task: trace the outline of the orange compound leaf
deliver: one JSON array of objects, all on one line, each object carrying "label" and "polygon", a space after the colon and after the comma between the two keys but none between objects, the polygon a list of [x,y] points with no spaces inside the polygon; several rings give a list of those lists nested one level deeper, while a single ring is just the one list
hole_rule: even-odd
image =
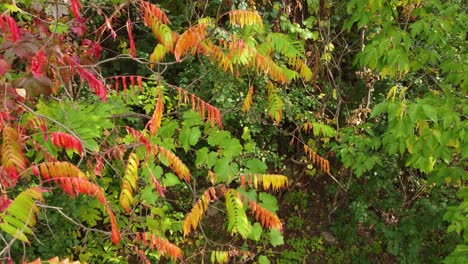
[{"label": "orange compound leaf", "polygon": [[206,41],[204,42],[203,43],[203,48],[201,51],[211,62],[216,64],[225,72],[229,69],[232,74],[233,72],[233,65],[231,59],[227,56],[226,55],[220,47],[210,42]]},{"label": "orange compound leaf", "polygon": [[15,238],[29,244],[30,242],[26,235],[34,235],[33,228],[37,220],[36,215],[40,213],[40,210],[36,204],[36,200],[43,202],[42,193],[46,191],[42,189],[33,187],[26,190],[17,195],[15,199],[10,203],[4,212],[2,212],[2,220],[0,223],[0,229]]},{"label": "orange compound leaf", "polygon": [[[166,49],[172,53],[174,50],[174,44],[176,43],[176,39],[177,35],[175,35],[173,31],[165,24],[161,23],[158,21],[152,23],[151,25],[152,31],[154,35],[158,40]],[[156,57],[161,57],[162,55],[162,54],[158,56]],[[162,49],[161,52],[163,51]]]},{"label": "orange compound leaf", "polygon": [[153,250],[156,248],[156,249],[161,255],[170,257],[171,258],[175,260],[179,260],[182,261],[183,259],[183,254],[181,249],[175,245],[166,240],[162,238],[158,237],[151,233],[146,232],[141,234],[140,233],[136,233],[136,240],[141,243],[145,246],[149,246],[149,248]]},{"label": "orange compound leaf", "polygon": [[253,25],[257,25],[263,27],[263,24],[262,19],[258,12],[254,11],[244,10],[233,10],[229,12],[228,13],[231,26],[232,25],[237,25],[241,27]]},{"label": "orange compound leaf", "polygon": [[129,76],[130,80],[130,84],[133,94],[135,94],[135,76],[131,75],[133,76]]},{"label": "orange compound leaf", "polygon": [[280,231],[283,229],[281,221],[276,214],[273,213],[264,208],[260,205],[252,200],[251,200],[247,198],[246,197],[248,206],[251,210],[255,217],[258,223],[259,221],[263,227],[271,229],[276,229]]},{"label": "orange compound leaf", "polygon": [[[192,230],[195,230],[201,220],[203,214],[207,211],[209,202],[214,201],[220,199],[216,195],[216,191],[214,187],[209,187],[195,204],[185,218],[182,225],[183,230],[184,234],[184,237],[191,233]],[[224,186],[221,186],[219,196],[224,194],[223,190]]]},{"label": "orange compound leaf", "polygon": [[121,76],[121,80],[122,82],[124,95],[126,95],[127,89],[126,76]]},{"label": "orange compound leaf", "polygon": [[86,175],[78,168],[72,164],[68,162],[45,162],[38,165],[38,170],[35,171],[40,173],[37,176],[41,175],[47,180],[53,179],[57,177],[71,177],[82,178],[87,179]]},{"label": "orange compound leaf", "polygon": [[143,92],[142,80],[142,76],[137,76],[137,81],[138,87],[140,92]]},{"label": "orange compound leaf", "polygon": [[190,172],[188,168],[182,161],[179,157],[178,157],[171,151],[162,147],[159,147],[159,153],[158,158],[160,159],[165,158],[167,162],[172,169],[177,175],[179,179],[183,179],[188,182],[188,180],[189,182],[191,177]]},{"label": "orange compound leaf", "polygon": [[255,186],[256,184],[257,186],[257,182],[262,185],[265,190],[269,190],[272,189],[276,191],[278,191],[287,187],[288,185],[288,179],[287,177],[283,175],[273,174],[261,174],[257,175],[254,175]]},{"label": "orange compound leaf", "polygon": [[119,78],[120,77],[117,76],[113,77],[115,84],[114,89],[117,93],[119,90]]},{"label": "orange compound leaf", "polygon": [[68,57],[65,57],[65,60],[69,65],[66,66],[70,66],[73,73],[75,72],[79,75],[81,80],[85,80],[88,84],[91,91],[93,91],[96,95],[100,97],[103,102],[105,102],[107,94],[106,87],[102,81],[97,78],[94,74],[85,69],[79,64],[72,59]]},{"label": "orange compound leaf", "polygon": [[0,173],[0,184],[7,188],[16,186],[16,183],[20,173],[26,169],[28,163],[26,158],[22,150],[21,143],[20,135],[17,130],[9,126],[3,127],[2,136],[2,160],[2,168],[5,173]]},{"label": "orange compound leaf", "polygon": [[54,132],[52,133],[51,134],[52,142],[57,149],[60,147],[67,150],[76,150],[81,157],[83,151],[81,142],[75,137],[66,133],[62,132]]},{"label": "orange compound leaf", "polygon": [[242,109],[243,112],[245,112],[249,111],[252,104],[253,92],[254,94],[253,86],[251,86],[243,102]]},{"label": "orange compound leaf", "polygon": [[[79,264],[82,262],[78,261],[73,261],[67,258],[61,260],[57,257],[53,257],[55,258],[48,259],[47,261],[43,261],[39,258],[36,259],[32,262],[26,263],[28,264],[40,264],[44,263],[53,264]],[[25,263],[27,262],[23,262]]]},{"label": "orange compound leaf", "polygon": [[179,36],[176,44],[174,54],[177,62],[181,62],[181,57],[185,55],[186,53],[190,53],[194,54],[201,43],[202,43],[206,36],[206,24],[198,24],[189,28]]},{"label": "orange compound leaf", "polygon": [[167,47],[159,43],[155,47],[152,54],[150,56],[150,67],[153,68],[154,66],[154,64],[161,62],[169,50],[168,51]]},{"label": "orange compound leaf", "polygon": [[159,85],[158,90],[158,96],[154,112],[151,119],[148,123],[149,128],[150,132],[150,135],[153,136],[161,126],[161,122],[164,109],[162,91],[162,89]]},{"label": "orange compound leaf", "polygon": [[109,207],[110,206],[106,206],[106,210],[109,216],[109,220],[111,225],[111,239],[114,245],[117,245],[119,242],[121,238],[120,233],[115,216],[113,212]]},{"label": "orange compound leaf", "polygon": [[166,14],[157,6],[150,3],[146,1],[141,1],[141,8],[144,15],[145,26],[152,25],[154,22],[159,21],[163,23],[168,25],[169,21]]},{"label": "orange compound leaf", "polygon": [[151,154],[153,153],[152,149],[153,149],[151,144],[144,134],[143,133],[128,126],[126,128],[127,133],[133,136],[137,141],[138,142],[144,145],[147,151],[146,150],[147,155]]},{"label": "orange compound leaf", "polygon": [[136,50],[134,41],[132,32],[133,26],[132,21],[129,19],[128,18],[126,25],[129,41],[130,50],[130,54],[132,57],[136,57]]},{"label": "orange compound leaf", "polygon": [[208,103],[204,101],[200,98],[193,94],[179,87],[178,88],[179,104],[188,104],[190,103],[193,110],[199,112],[203,119],[205,119],[213,125],[217,124],[222,129],[222,120],[221,115],[219,109]]},{"label": "orange compound leaf", "polygon": [[115,216],[110,208],[103,191],[100,186],[90,181],[82,171],[70,163],[66,162],[48,162],[46,163],[42,163],[37,166],[32,167],[33,172],[38,176],[40,175],[47,181],[54,181],[56,184],[60,183],[63,191],[71,197],[75,197],[81,194],[89,196],[96,197],[101,204],[103,204],[109,216],[111,227],[111,238],[113,243],[115,244],[119,243],[120,235],[115,217]]},{"label": "orange compound leaf", "polygon": [[157,180],[152,171],[149,167],[148,169],[148,173],[149,171],[150,176],[156,190],[161,197],[165,197],[165,196],[164,192],[166,191],[158,180]]},{"label": "orange compound leaf", "polygon": [[133,194],[135,190],[137,190],[139,159],[135,153],[131,153],[128,159],[126,168],[124,176],[122,182],[121,191],[119,199],[120,204],[125,210],[127,214],[131,212],[131,206],[133,206],[135,202]]},{"label": "orange compound leaf", "polygon": [[311,149],[306,145],[304,145],[304,151],[308,159],[323,172],[330,174],[330,168],[329,161],[326,159],[317,154],[316,152]]}]

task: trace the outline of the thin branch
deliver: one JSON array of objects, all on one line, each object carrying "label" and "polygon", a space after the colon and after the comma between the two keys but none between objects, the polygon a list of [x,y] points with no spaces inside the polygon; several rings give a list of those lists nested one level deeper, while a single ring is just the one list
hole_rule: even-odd
[{"label": "thin branch", "polygon": [[69,221],[74,224],[85,230],[92,231],[108,235],[112,234],[110,233],[112,232],[105,231],[98,229],[91,228],[87,227],[80,223],[79,223],[73,219],[69,216],[64,213],[60,207],[50,206],[42,204],[38,204],[39,207],[50,209],[53,209],[57,211],[64,217]]}]

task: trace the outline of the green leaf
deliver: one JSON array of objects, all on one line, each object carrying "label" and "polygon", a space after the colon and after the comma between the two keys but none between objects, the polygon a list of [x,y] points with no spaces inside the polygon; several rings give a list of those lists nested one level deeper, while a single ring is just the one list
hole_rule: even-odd
[{"label": "green leaf", "polygon": [[271,263],[267,257],[263,255],[260,255],[258,258],[258,264],[269,264]]},{"label": "green leaf", "polygon": [[263,230],[261,226],[258,222],[255,222],[252,227],[251,231],[248,237],[250,239],[258,242],[259,241]]},{"label": "green leaf", "polygon": [[146,202],[146,204],[153,205],[154,205],[156,201],[157,201],[159,196],[157,192],[155,190],[153,186],[148,186],[140,190],[140,197],[143,202]]},{"label": "green leaf", "polygon": [[206,147],[200,148],[202,149],[197,150],[196,154],[195,165],[196,167],[200,167],[201,165],[206,163],[208,158],[208,148]]},{"label": "green leaf", "polygon": [[190,148],[190,136],[191,130],[189,127],[185,126],[184,126],[180,132],[179,137],[179,143],[183,148],[186,153]]},{"label": "green leaf", "polygon": [[219,145],[224,149],[223,151],[223,155],[230,158],[238,156],[242,151],[242,147],[238,139],[232,138],[234,139],[230,139],[225,145]]},{"label": "green leaf", "polygon": [[221,146],[225,144],[231,137],[230,133],[226,131],[216,131],[212,133],[210,133],[210,134],[207,141],[208,141],[208,144],[212,146]]},{"label": "green leaf", "polygon": [[189,142],[191,146],[193,146],[197,144],[201,136],[201,132],[199,128],[197,127],[193,127],[190,132]]},{"label": "green leaf", "polygon": [[53,23],[49,26],[49,30],[52,32],[59,34],[67,32],[69,28],[67,25],[59,22],[55,23]]},{"label": "green leaf", "polygon": [[278,209],[277,201],[276,197],[265,192],[260,192],[259,196],[259,200],[261,201],[260,205],[269,211],[275,213]]},{"label": "green leaf", "polygon": [[240,199],[236,190],[231,189],[226,192],[225,196],[226,198],[226,206],[228,218],[228,230],[231,234],[235,233],[239,233],[244,239],[248,237],[251,232],[252,226],[247,217],[245,212],[243,208],[243,203]]},{"label": "green leaf", "polygon": [[370,114],[370,118],[374,118],[378,116],[382,113],[387,111],[388,104],[386,102],[382,102],[384,103],[377,104],[374,108],[371,115]]},{"label": "green leaf", "polygon": [[182,184],[181,183],[178,177],[175,175],[171,173],[166,173],[163,178],[162,181],[163,185],[167,187],[174,186],[180,184]]},{"label": "green leaf", "polygon": [[175,131],[179,126],[179,125],[176,121],[168,120],[164,120],[162,123],[161,127],[158,130],[158,135],[163,138],[172,138],[175,132]]},{"label": "green leaf", "polygon": [[423,104],[422,107],[423,110],[427,117],[430,118],[433,122],[437,123],[437,110],[432,106],[427,104]]},{"label": "green leaf", "polygon": [[256,158],[251,159],[247,160],[246,165],[249,171],[249,172],[254,173],[262,174],[266,173],[267,167],[265,163],[260,160]]},{"label": "green leaf", "polygon": [[270,240],[270,244],[275,247],[284,244],[284,238],[280,231],[275,229],[271,229],[269,233]]},{"label": "green leaf", "polygon": [[198,112],[192,111],[188,111],[183,114],[184,121],[184,125],[189,126],[189,127],[192,126],[202,124],[202,121],[201,116]]}]

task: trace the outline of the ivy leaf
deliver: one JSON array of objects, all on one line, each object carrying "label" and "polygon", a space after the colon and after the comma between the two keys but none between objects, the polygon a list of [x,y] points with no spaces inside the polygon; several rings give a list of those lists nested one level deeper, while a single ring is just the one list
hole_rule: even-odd
[{"label": "ivy leaf", "polygon": [[284,238],[280,231],[276,229],[271,229],[269,233],[270,239],[270,244],[275,247],[284,244]]}]

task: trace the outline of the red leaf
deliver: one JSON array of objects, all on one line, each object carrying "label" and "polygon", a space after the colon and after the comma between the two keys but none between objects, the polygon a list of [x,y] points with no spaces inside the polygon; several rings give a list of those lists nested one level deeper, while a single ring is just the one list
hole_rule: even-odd
[{"label": "red leaf", "polygon": [[42,69],[45,62],[46,61],[45,56],[44,50],[41,49],[32,60],[32,66],[31,70],[33,74],[36,78],[39,78],[43,73]]},{"label": "red leaf", "polygon": [[119,77],[117,76],[113,78],[115,79],[115,91],[118,92],[119,88]]},{"label": "red leaf", "polygon": [[81,7],[81,5],[79,1],[80,0],[71,0],[71,8],[72,12],[77,20],[80,20],[80,15],[79,11]]},{"label": "red leaf", "polygon": [[163,115],[164,107],[162,100],[162,90],[160,86],[159,88],[159,92],[154,112],[151,119],[148,123],[148,124],[150,131],[151,136],[153,136],[157,131],[161,125],[162,115]]},{"label": "red leaf", "polygon": [[76,150],[81,156],[82,154],[82,147],[81,143],[78,139],[73,136],[63,132],[55,132],[51,134],[52,140],[52,142],[56,148],[61,147],[65,149]]},{"label": "red leaf", "polygon": [[95,94],[99,96],[104,103],[105,103],[107,94],[105,85],[94,75],[88,71],[86,70],[79,64],[73,60],[67,57],[65,57],[66,60],[72,68],[74,70],[76,70],[81,79],[83,79],[87,81],[91,90],[95,92]]},{"label": "red leaf", "polygon": [[[2,30],[5,35],[9,32],[8,31],[11,33],[11,40],[14,42],[18,41],[20,38],[20,33],[19,28],[17,24],[14,19],[7,15],[3,14],[0,18],[0,26]],[[4,19],[9,29],[10,30],[7,31],[2,19],[3,18]]]},{"label": "red leaf", "polygon": [[135,45],[132,33],[132,22],[129,18],[126,25],[129,39],[130,45],[130,54],[133,56],[131,57],[136,57],[136,52]]},{"label": "red leaf", "polygon": [[115,216],[111,209],[107,206],[107,213],[109,214],[109,218],[111,226],[111,239],[114,245],[117,245],[121,239],[120,234]]},{"label": "red leaf", "polygon": [[84,46],[87,53],[88,54],[93,56],[99,59],[101,55],[102,49],[101,45],[97,42],[94,42],[88,39],[84,39],[86,40],[83,40],[82,45]]},{"label": "red leaf", "polygon": [[142,90],[142,77],[140,76],[137,77],[137,82],[140,92],[144,92]]},{"label": "red leaf", "polygon": [[5,211],[11,202],[12,201],[8,198],[7,193],[3,193],[1,194],[0,195],[0,212],[1,212]]},{"label": "red leaf", "polygon": [[105,16],[105,20],[106,26],[109,30],[110,31],[113,38],[115,40],[117,35],[115,31],[113,30],[110,20],[107,16]]},{"label": "red leaf", "polygon": [[134,95],[135,93],[134,78],[134,76],[133,75],[131,76],[130,77],[131,88],[133,93]]},{"label": "red leaf", "polygon": [[121,76],[121,78],[123,86],[124,95],[126,95],[127,88],[126,77],[127,76]]},{"label": "red leaf", "polygon": [[0,59],[0,77],[4,75],[7,71],[7,70],[11,68],[11,67],[4,59]]}]

